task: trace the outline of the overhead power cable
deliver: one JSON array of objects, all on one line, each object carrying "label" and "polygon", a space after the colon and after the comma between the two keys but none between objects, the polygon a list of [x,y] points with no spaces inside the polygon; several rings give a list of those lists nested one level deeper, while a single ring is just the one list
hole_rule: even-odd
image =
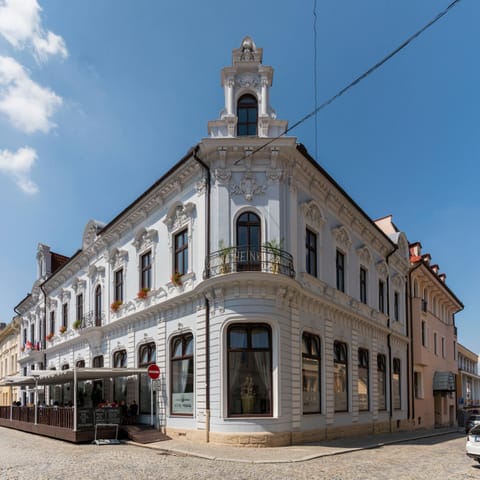
[{"label": "overhead power cable", "polygon": [[323,109],[371,74],[406,47],[414,40],[448,13],[454,7],[462,0],[455,0],[439,13],[430,21],[420,29],[408,38],[399,46],[371,67],[334,95],[296,122],[290,127],[285,130],[281,135],[273,138],[259,147],[253,150],[243,157],[237,160],[235,164],[251,156],[265,148],[297,127],[307,120],[314,116]]}]

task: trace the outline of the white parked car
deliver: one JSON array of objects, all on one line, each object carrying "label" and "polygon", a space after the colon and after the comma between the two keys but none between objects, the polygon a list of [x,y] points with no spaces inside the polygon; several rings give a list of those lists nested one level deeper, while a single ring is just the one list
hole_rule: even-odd
[{"label": "white parked car", "polygon": [[471,428],[467,436],[466,451],[466,455],[480,463],[480,424]]}]

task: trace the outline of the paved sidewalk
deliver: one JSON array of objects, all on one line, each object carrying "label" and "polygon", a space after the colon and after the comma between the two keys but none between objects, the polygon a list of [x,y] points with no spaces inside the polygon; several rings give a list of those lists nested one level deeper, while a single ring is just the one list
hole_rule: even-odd
[{"label": "paved sidewalk", "polygon": [[411,432],[400,432],[363,436],[289,446],[261,448],[249,447],[235,447],[206,443],[197,443],[186,440],[170,440],[147,444],[141,444],[130,441],[125,442],[137,446],[156,450],[167,455],[188,456],[211,460],[260,464],[273,463],[282,463],[303,462],[322,457],[343,454],[360,450],[378,448],[385,445],[394,444],[433,437],[442,436],[453,438],[464,435],[464,430],[459,427],[428,430],[419,430]]}]

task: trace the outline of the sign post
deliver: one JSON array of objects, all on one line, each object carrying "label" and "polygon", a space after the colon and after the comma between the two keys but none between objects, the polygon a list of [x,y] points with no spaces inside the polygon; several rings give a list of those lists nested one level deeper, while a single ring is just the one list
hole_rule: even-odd
[{"label": "sign post", "polygon": [[155,364],[150,364],[147,370],[148,375],[150,378],[151,400],[151,426],[155,425],[154,424],[153,417],[153,381],[158,379],[160,375],[160,368]]}]

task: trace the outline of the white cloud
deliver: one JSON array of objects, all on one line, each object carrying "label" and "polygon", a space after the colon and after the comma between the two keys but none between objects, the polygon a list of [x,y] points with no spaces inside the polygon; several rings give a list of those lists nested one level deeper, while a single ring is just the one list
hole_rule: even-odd
[{"label": "white cloud", "polygon": [[63,38],[50,31],[46,31],[42,28],[40,16],[41,8],[36,0],[0,0],[0,33],[14,48],[21,49],[28,47],[32,48],[35,56],[38,61],[46,61],[49,56],[58,55],[65,58],[69,55]]},{"label": "white cloud", "polygon": [[4,173],[10,175],[15,179],[18,186],[27,194],[34,194],[38,192],[38,187],[29,177],[31,168],[32,168],[37,158],[37,154],[35,150],[29,147],[24,147],[17,150],[17,152],[11,152],[7,150],[0,150],[0,173]]},{"label": "white cloud", "polygon": [[62,104],[62,99],[49,89],[43,87],[32,81],[23,67],[13,58],[0,56],[0,111],[7,116],[14,127],[27,133],[32,133],[39,131],[46,133],[55,125],[50,119],[53,114]]}]

